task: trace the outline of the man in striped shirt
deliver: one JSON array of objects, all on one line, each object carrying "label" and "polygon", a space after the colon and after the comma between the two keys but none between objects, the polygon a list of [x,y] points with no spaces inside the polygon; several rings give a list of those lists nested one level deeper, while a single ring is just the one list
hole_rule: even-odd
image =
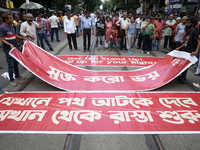
[{"label": "man in striped shirt", "polygon": [[2,15],[2,19],[4,23],[0,26],[0,40],[2,41],[3,45],[3,50],[6,56],[6,57],[8,64],[8,71],[10,80],[10,84],[14,86],[18,86],[17,85],[14,81],[13,73],[15,74],[15,78],[18,79],[22,79],[24,78],[19,75],[18,66],[18,62],[13,58],[9,55],[9,51],[13,48],[15,47],[18,48],[17,42],[16,38],[23,40],[27,40],[26,39],[15,34],[15,31],[13,25],[12,27],[13,21],[13,19],[11,14],[9,13],[5,13]]}]

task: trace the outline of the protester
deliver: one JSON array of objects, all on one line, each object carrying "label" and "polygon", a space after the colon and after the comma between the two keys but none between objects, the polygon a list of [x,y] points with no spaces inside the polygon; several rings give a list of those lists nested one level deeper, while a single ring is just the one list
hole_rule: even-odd
[{"label": "protester", "polygon": [[154,25],[152,23],[151,19],[147,19],[146,22],[146,24],[142,26],[143,32],[143,42],[142,53],[148,52],[146,53],[149,54],[150,54],[150,51],[152,51],[152,40],[154,37]]},{"label": "protester", "polygon": [[[126,39],[125,38],[126,34],[125,32],[127,24],[130,22],[129,18],[127,18],[127,14],[125,13],[123,13],[123,18],[119,18],[121,19],[117,21],[116,24],[121,27],[120,35],[121,37],[120,48],[122,51],[124,46],[126,50]],[[125,43],[124,44],[124,39],[125,39]]]},{"label": "protester", "polygon": [[184,43],[183,38],[184,34],[187,20],[188,18],[189,17],[186,16],[182,17],[182,22],[179,24],[177,26],[175,30],[176,35],[175,36],[174,40],[176,44],[175,45],[176,48],[182,45],[183,41]]},{"label": "protester", "polygon": [[20,21],[20,19],[19,15],[14,15],[13,25],[15,30],[16,33],[16,27]]},{"label": "protester", "polygon": [[96,33],[98,45],[98,50],[102,49],[102,46],[105,50],[105,34],[106,26],[104,21],[103,23],[103,15],[100,15],[99,17],[99,21],[96,22]]},{"label": "protester", "polygon": [[[20,21],[17,25],[16,28],[16,34],[20,36],[21,36],[20,32],[21,26],[21,24],[25,22],[27,18],[26,19],[26,14],[21,14],[20,17]],[[22,47],[24,43],[24,41],[22,40],[18,40],[18,42],[19,50],[22,51]]]},{"label": "protester", "polygon": [[[118,33],[117,36],[117,46],[120,47],[120,39],[121,41],[120,34],[120,26],[117,26]],[[119,19],[119,15],[117,14],[116,13],[115,18],[113,21],[113,24],[116,24]]]},{"label": "protester", "polygon": [[127,45],[128,53],[131,53],[129,54],[133,53],[131,50],[131,46],[133,45],[134,39],[136,35],[135,28],[134,17],[131,17],[131,19],[129,25],[128,23],[126,27],[126,31]]},{"label": "protester", "polygon": [[8,65],[8,71],[10,80],[10,84],[13,86],[17,86],[17,83],[14,82],[13,72],[15,75],[15,79],[24,79],[23,77],[19,75],[18,64],[18,63],[14,58],[9,55],[10,50],[15,47],[18,48],[16,37],[18,39],[22,39],[26,40],[26,39],[22,37],[15,34],[15,31],[13,25],[12,27],[13,22],[12,15],[9,13],[5,13],[2,15],[2,19],[4,23],[0,27],[0,38],[3,44],[3,50],[6,56],[6,58]]},{"label": "protester", "polygon": [[54,51],[48,39],[46,32],[46,24],[45,20],[42,20],[41,15],[42,14],[38,14],[37,16],[37,20],[36,21],[39,25],[37,28],[37,32],[40,42],[41,46],[45,51],[45,48],[43,40],[45,40],[45,41],[48,46],[50,50],[50,51]]},{"label": "protester", "polygon": [[[3,21],[1,15],[0,18],[0,27],[3,23]],[[2,48],[2,41],[0,39],[0,48]],[[0,65],[0,69],[4,69],[4,67]]]},{"label": "protester", "polygon": [[[184,51],[190,53],[191,56],[195,56],[198,53],[200,46],[199,31],[197,26],[196,28],[196,26],[198,22],[197,18],[195,16],[191,16],[187,21],[186,26],[186,39],[185,43],[184,43],[179,47],[175,49],[177,50]],[[184,84],[185,82],[188,69],[184,71],[177,79],[176,83],[180,84]]]},{"label": "protester", "polygon": [[47,15],[44,15],[45,22],[46,26],[46,32],[47,36],[50,36],[50,31],[51,27],[50,29],[50,23]]},{"label": "protester", "polygon": [[[84,51],[82,52],[86,52],[86,51],[86,47],[89,52],[90,51],[91,33],[91,28],[92,30],[92,35],[94,35],[94,27],[93,20],[89,17],[89,13],[87,10],[85,13],[85,17],[82,18],[81,27],[83,31],[83,39]],[[88,43],[87,48],[86,45],[86,37],[88,37]]]},{"label": "protester", "polygon": [[112,27],[110,34],[110,50],[111,52],[114,45],[117,51],[118,50],[117,45],[116,41],[117,43],[117,36],[118,32],[117,29],[117,25],[115,24],[113,24]]},{"label": "protester", "polygon": [[142,39],[141,36],[142,38],[141,34],[142,36],[141,29],[141,25],[143,20],[143,16],[141,13],[138,18],[135,20],[136,30],[136,38],[134,40],[134,45],[136,41],[137,38],[138,40],[137,45],[137,49],[140,49],[141,47],[141,43]]},{"label": "protester", "polygon": [[69,12],[66,13],[67,17],[64,21],[64,31],[67,37],[70,50],[71,51],[72,51],[72,47],[71,40],[73,41],[73,45],[75,50],[79,50],[77,47],[76,32],[77,30],[75,22],[74,23],[74,19],[75,18],[71,17],[71,13]]},{"label": "protester", "polygon": [[63,17],[65,17],[61,14],[63,13],[60,13],[59,20],[59,22],[61,29],[64,29],[63,22]]},{"label": "protester", "polygon": [[108,49],[110,41],[110,35],[112,27],[112,21],[110,21],[110,17],[108,16],[107,15],[105,24],[106,26],[106,32],[105,30],[106,34],[105,32],[105,37],[106,41],[105,39],[105,45],[106,49]]},{"label": "protester", "polygon": [[25,37],[32,42],[36,44],[37,44],[37,41],[36,28],[39,27],[39,24],[34,21],[33,20],[33,15],[30,13],[29,13],[26,15],[27,19],[24,23],[21,24],[21,27],[20,32],[21,36]]},{"label": "protester", "polygon": [[155,37],[152,41],[152,50],[155,50],[160,51],[160,43],[163,37],[162,36],[162,31],[165,27],[166,23],[162,20],[162,16],[160,16],[162,15],[158,16],[157,20],[156,20],[153,22],[154,26],[154,31]]},{"label": "protester", "polygon": [[[176,35],[176,28],[178,26],[178,24],[180,24],[182,20],[181,20],[181,18],[179,17],[176,18],[176,23],[171,27],[172,29],[171,29],[171,41],[170,41],[172,45],[172,49],[171,50],[174,50],[175,48],[178,48],[176,47],[176,42],[174,40],[175,39],[175,35]],[[179,46],[178,47],[179,47]]]},{"label": "protester", "polygon": [[129,13],[128,18],[131,19],[133,17],[132,13]]},{"label": "protester", "polygon": [[78,34],[79,26],[79,18],[76,12],[73,16],[74,21],[76,26],[77,32],[77,37],[79,37],[79,32]]},{"label": "protester", "polygon": [[172,37],[171,36],[171,32],[172,26],[177,22],[174,20],[174,16],[172,13],[169,17],[169,20],[167,20],[166,25],[166,27],[164,31],[164,46],[162,47],[167,48],[167,47],[169,41],[169,48],[172,48],[172,42],[171,44]]},{"label": "protester", "polygon": [[57,42],[60,42],[59,37],[58,31],[58,27],[59,19],[57,17],[55,11],[49,19],[50,24],[51,28],[51,42],[55,41],[54,40],[54,33],[55,31],[56,37]]}]

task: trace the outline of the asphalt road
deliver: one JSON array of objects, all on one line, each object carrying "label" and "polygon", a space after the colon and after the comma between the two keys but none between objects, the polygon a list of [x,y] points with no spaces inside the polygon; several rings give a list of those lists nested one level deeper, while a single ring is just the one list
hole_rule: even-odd
[{"label": "asphalt road", "polygon": [[[59,135],[37,134],[0,134],[0,150],[65,150],[69,149],[70,150],[155,150],[158,148],[150,142],[152,140],[149,136],[145,135],[123,135],[125,134],[117,135],[71,135],[71,138],[68,140],[69,135]],[[186,135],[178,134],[173,134],[167,135],[163,134],[159,134],[158,136],[161,142],[161,143],[165,150],[199,150],[200,145],[199,141],[200,135],[196,134],[190,134]],[[20,71],[22,75],[27,77],[27,78],[31,77],[31,82],[27,87],[24,81],[17,81],[19,85],[15,88],[11,87],[7,79],[0,78],[0,81],[7,90],[11,92],[17,91],[20,89],[24,91],[62,91],[44,82],[36,77],[32,76],[32,74],[20,66]],[[179,85],[174,83],[173,81],[166,85],[160,88],[153,91],[153,92],[160,91],[173,91],[171,92],[180,91],[199,91],[199,90],[191,86],[191,82],[200,82],[200,77],[192,74],[196,71],[190,68],[187,77],[187,83]],[[89,55],[89,52],[83,53],[82,36],[77,38],[80,51],[74,51],[70,52],[67,45],[66,37],[60,29],[60,35],[61,43],[53,42],[52,44],[55,50],[52,54],[65,55]],[[141,50],[137,50],[136,48],[133,48],[133,54],[128,54],[126,50],[121,51],[122,56],[147,56],[165,57],[166,55],[167,49],[162,49],[162,52],[153,51],[151,55],[141,54]],[[95,49],[94,55],[118,55],[117,51],[99,50]],[[122,70],[122,67],[99,67],[95,66],[88,69],[95,70]],[[5,67],[5,68],[0,70],[0,74],[4,73],[7,69],[6,70],[6,62],[2,50],[0,52],[0,64]],[[132,67],[128,67],[128,70],[133,70],[138,68]],[[19,88],[23,83],[25,88]]]}]

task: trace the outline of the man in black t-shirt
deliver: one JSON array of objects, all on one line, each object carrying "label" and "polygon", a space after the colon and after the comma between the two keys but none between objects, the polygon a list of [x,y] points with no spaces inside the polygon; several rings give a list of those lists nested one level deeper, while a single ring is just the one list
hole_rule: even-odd
[{"label": "man in black t-shirt", "polygon": [[105,32],[106,26],[104,21],[103,20],[103,15],[100,15],[99,17],[99,21],[97,21],[96,26],[96,33],[98,46],[98,50],[100,50],[103,46],[105,49],[105,43],[104,45],[105,37]]},{"label": "man in black t-shirt", "polygon": [[[179,47],[175,49],[177,50],[184,51],[190,53],[191,56],[195,56],[198,53],[200,46],[199,32],[197,27],[196,26],[198,22],[197,18],[194,16],[190,17],[187,21],[186,26],[186,38],[185,43],[184,43]],[[188,69],[187,70],[183,72],[180,76],[179,78],[178,76],[176,83],[180,84],[184,84],[184,82],[186,79],[186,77]]]}]

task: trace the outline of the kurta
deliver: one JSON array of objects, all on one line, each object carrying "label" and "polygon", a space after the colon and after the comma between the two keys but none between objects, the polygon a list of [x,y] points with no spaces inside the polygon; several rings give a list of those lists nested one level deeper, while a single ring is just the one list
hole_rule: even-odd
[{"label": "kurta", "polygon": [[[20,31],[20,34],[24,37],[29,38],[27,39],[36,44],[37,44],[37,41],[36,28],[39,27],[39,24],[34,21],[33,21],[31,25],[28,24],[27,21],[23,23],[22,23]],[[27,35],[31,35],[34,36],[34,39],[32,39],[29,37],[27,37]]]},{"label": "kurta", "polygon": [[106,43],[109,43],[111,30],[112,28],[112,22],[111,21],[107,22],[108,21],[105,22],[106,26]]}]

